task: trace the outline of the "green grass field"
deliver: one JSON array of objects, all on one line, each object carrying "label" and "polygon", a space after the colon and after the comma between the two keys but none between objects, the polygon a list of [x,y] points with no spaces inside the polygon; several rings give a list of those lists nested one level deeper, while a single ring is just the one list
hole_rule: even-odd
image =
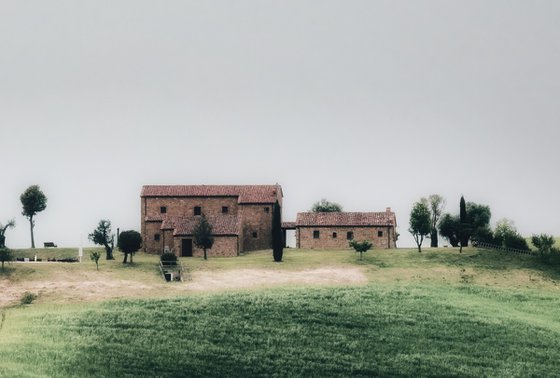
[{"label": "green grass field", "polygon": [[[192,276],[249,269],[283,273],[306,271],[327,266],[340,269],[359,268],[367,278],[367,283],[356,285],[286,285],[209,293],[163,293],[193,282],[163,284],[156,268],[157,257],[138,253],[133,267],[123,267],[118,260],[113,262],[102,261],[100,273],[104,280],[139,279],[158,290],[142,290],[132,299],[117,299],[75,303],[71,297],[40,296],[35,304],[11,306],[2,310],[0,334],[0,376],[12,377],[183,376],[538,376],[560,376],[560,266],[546,265],[536,258],[468,248],[462,255],[455,249],[426,250],[421,254],[412,249],[369,251],[360,262],[357,254],[347,251],[312,251],[286,250],[284,263],[273,263],[269,251],[251,253],[237,258],[183,259]],[[91,263],[70,265],[48,264],[27,267],[23,264],[11,264],[9,273],[0,276],[2,285],[23,285],[22,281],[42,282],[46,279],[60,280],[61,269],[72,269],[73,274],[93,276],[98,273]]]}]

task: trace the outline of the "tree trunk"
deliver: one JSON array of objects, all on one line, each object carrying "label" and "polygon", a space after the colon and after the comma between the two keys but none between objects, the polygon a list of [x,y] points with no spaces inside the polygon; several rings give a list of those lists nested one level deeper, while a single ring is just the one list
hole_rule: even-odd
[{"label": "tree trunk", "polygon": [[4,261],[2,261],[2,272],[4,272]]},{"label": "tree trunk", "polygon": [[123,264],[127,263],[127,259],[128,255],[125,251],[124,255]]},{"label": "tree trunk", "polygon": [[113,254],[112,253],[112,248],[107,244],[105,244],[106,254],[106,260],[114,260]]},{"label": "tree trunk", "polygon": [[207,260],[207,253],[206,248],[203,248],[204,254],[204,260]]},{"label": "tree trunk", "polygon": [[29,219],[30,223],[31,239],[31,248],[33,249],[35,248],[34,237],[34,226],[33,217],[32,215]]},{"label": "tree trunk", "polygon": [[438,233],[436,229],[434,229],[431,234],[431,247],[433,247],[437,248],[438,246]]},{"label": "tree trunk", "polygon": [[134,263],[133,262],[133,253],[130,253],[130,264]]}]

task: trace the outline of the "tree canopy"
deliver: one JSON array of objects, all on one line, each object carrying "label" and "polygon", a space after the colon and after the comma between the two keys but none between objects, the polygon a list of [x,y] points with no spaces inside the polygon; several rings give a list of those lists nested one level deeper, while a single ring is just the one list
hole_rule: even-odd
[{"label": "tree canopy", "polygon": [[414,238],[418,247],[418,252],[421,252],[421,246],[424,238],[430,234],[431,230],[431,218],[429,209],[425,201],[420,201],[415,203],[411,211],[409,222],[409,231]]},{"label": "tree canopy", "polygon": [[15,220],[13,219],[9,221],[4,225],[1,222],[0,225],[0,248],[4,248],[5,246],[5,241],[6,239],[5,234],[8,228],[12,228],[15,227]]},{"label": "tree canopy", "polygon": [[446,203],[445,199],[441,195],[437,194],[432,194],[426,199],[424,199],[430,211],[431,224],[431,228],[430,237],[431,247],[438,247],[438,223],[443,213]]},{"label": "tree canopy", "polygon": [[199,217],[193,229],[193,241],[196,247],[203,249],[204,255],[204,259],[207,260],[207,249],[212,248],[214,241],[212,234],[212,225],[208,221],[204,214]]},{"label": "tree canopy", "polygon": [[366,240],[359,242],[356,240],[351,240],[349,243],[350,247],[354,248],[356,252],[360,253],[360,260],[362,259],[362,255],[365,251],[366,252],[372,248],[372,244],[370,241]]},{"label": "tree canopy", "polygon": [[142,238],[140,233],[136,231],[132,230],[127,230],[129,231],[124,231],[119,234],[118,242],[117,246],[124,254],[123,264],[127,262],[127,258],[130,254],[130,262],[132,265],[133,259],[133,254],[141,248],[142,244]]},{"label": "tree canopy", "polygon": [[35,248],[34,237],[34,230],[35,224],[34,217],[37,213],[42,211],[46,208],[47,204],[47,198],[38,185],[33,185],[29,187],[21,194],[20,199],[23,209],[21,214],[27,217],[30,223],[31,239],[31,248]]},{"label": "tree canopy", "polygon": [[342,211],[342,207],[340,204],[333,202],[328,201],[324,198],[319,201],[313,204],[311,211],[314,212],[340,212]]},{"label": "tree canopy", "polygon": [[106,260],[113,260],[114,234],[112,234],[111,225],[111,221],[103,219],[100,220],[96,229],[88,236],[91,241],[96,244],[104,246],[106,251]]},{"label": "tree canopy", "polygon": [[479,204],[472,202],[465,202],[463,196],[460,205],[460,214],[463,214],[463,221],[459,215],[444,214],[441,218],[438,225],[439,231],[442,236],[447,239],[452,246],[456,247],[461,245],[466,246],[471,238],[479,241],[492,242],[493,239],[490,227],[491,212],[488,206]]}]

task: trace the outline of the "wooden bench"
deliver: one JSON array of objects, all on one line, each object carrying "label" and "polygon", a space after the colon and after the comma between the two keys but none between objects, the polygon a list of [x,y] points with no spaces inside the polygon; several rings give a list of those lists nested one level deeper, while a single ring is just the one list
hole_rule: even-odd
[{"label": "wooden bench", "polygon": [[44,242],[44,248],[48,248],[50,247],[57,248],[57,245],[53,242]]}]

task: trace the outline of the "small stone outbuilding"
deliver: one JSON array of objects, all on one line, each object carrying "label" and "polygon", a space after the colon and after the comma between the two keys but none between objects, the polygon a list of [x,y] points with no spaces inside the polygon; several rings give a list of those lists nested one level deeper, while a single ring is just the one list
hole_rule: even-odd
[{"label": "small stone outbuilding", "polygon": [[396,230],[397,225],[395,213],[388,207],[385,212],[332,212],[318,213],[310,212],[298,213],[295,224],[296,232],[296,247],[304,249],[348,249],[350,241],[354,239],[359,241],[366,240],[372,242],[374,248],[383,249],[396,248],[397,235]]}]

